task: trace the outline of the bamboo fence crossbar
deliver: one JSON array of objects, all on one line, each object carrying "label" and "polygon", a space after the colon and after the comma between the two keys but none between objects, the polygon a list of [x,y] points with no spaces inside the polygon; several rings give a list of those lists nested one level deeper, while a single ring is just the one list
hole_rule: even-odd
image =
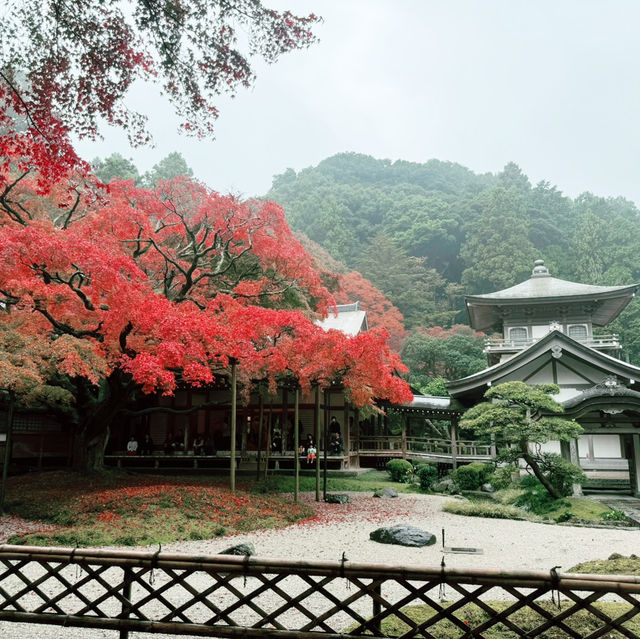
[{"label": "bamboo fence crossbar", "polygon": [[[616,637],[637,637],[628,624],[640,611],[640,576],[584,575],[542,571],[514,571],[356,563],[347,561],[296,561],[222,555],[199,556],[165,552],[36,547],[0,545],[0,623],[20,622],[115,630],[124,638],[131,631],[221,637],[316,637],[386,637],[386,624],[393,623],[402,639],[437,637],[444,626],[464,637],[482,637],[485,630],[498,627],[522,637],[543,637],[550,628],[565,638],[596,639],[616,630]],[[587,636],[575,630],[574,615],[589,615],[592,630]],[[533,614],[534,627],[523,627],[522,610]],[[429,607],[430,615],[414,617],[411,606]],[[614,616],[599,604],[605,600],[618,602]],[[473,628],[465,618],[471,606],[477,612]]]}]

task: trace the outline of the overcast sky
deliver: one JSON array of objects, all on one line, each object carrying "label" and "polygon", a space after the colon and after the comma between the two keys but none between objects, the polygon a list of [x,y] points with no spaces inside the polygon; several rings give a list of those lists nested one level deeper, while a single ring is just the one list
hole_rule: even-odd
[{"label": "overcast sky", "polygon": [[274,176],[289,167],[299,170],[338,152],[355,151],[376,157],[424,162],[432,158],[457,162],[477,172],[499,172],[508,161],[515,161],[534,183],[545,178],[572,197],[586,190],[605,196],[621,196],[640,202],[640,1],[629,0],[264,0],[267,6],[290,9],[299,14],[314,12],[325,19],[316,31],[321,41],[307,50],[289,53],[273,66],[257,65],[258,82],[232,100],[221,98],[216,140],[202,141],[180,136],[170,108],[145,87],[137,88],[129,104],[150,114],[155,148],[130,149],[122,133],[106,129],[104,142],[78,144],[79,153],[89,160],[116,151],[132,159],[143,172],[174,150],[181,151],[196,176],[215,189],[248,196],[265,194]]}]

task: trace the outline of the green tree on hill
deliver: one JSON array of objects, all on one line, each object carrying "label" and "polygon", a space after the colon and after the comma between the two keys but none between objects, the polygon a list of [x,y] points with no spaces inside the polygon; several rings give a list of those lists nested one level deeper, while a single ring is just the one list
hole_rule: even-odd
[{"label": "green tree on hill", "polygon": [[466,286],[469,292],[489,292],[510,286],[524,279],[530,274],[532,265],[538,255],[528,238],[529,224],[526,214],[526,204],[522,195],[514,188],[505,189],[500,186],[479,196],[478,203],[481,207],[481,213],[466,227],[466,242],[461,246],[460,256],[467,267],[462,274],[462,284]]}]

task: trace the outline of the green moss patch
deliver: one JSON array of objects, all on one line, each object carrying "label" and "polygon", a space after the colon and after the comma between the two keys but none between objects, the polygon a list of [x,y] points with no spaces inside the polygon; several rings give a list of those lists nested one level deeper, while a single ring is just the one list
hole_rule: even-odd
[{"label": "green moss patch", "polygon": [[[540,614],[529,609],[520,610],[509,616],[509,621],[522,631],[517,633],[503,624],[499,624],[481,634],[471,631],[489,619],[489,615],[475,604],[468,604],[453,613],[460,623],[456,624],[445,619],[427,628],[430,635],[442,639],[458,639],[462,637],[483,637],[483,639],[517,639],[532,631],[546,621]],[[602,628],[605,624],[598,617],[590,612],[580,611],[562,621],[579,636],[585,637]],[[382,635],[391,637],[400,636],[410,630],[410,626],[399,618],[392,615],[382,623]],[[426,622],[438,612],[426,605],[404,607],[401,611],[417,624]],[[616,618],[632,609],[631,605],[624,603],[596,603],[594,607],[611,618]],[[624,635],[618,631],[610,630],[601,635],[610,639],[621,639],[626,636],[640,636],[640,619],[634,617],[622,625],[631,635]],[[563,629],[552,628],[534,636],[540,639],[566,639],[567,635]],[[555,616],[560,614],[561,610],[550,601],[536,602],[542,608]],[[495,601],[487,601],[488,605],[498,612],[505,610],[513,602]],[[562,612],[571,607],[570,603],[562,603]],[[443,604],[446,608],[452,604]]]}]

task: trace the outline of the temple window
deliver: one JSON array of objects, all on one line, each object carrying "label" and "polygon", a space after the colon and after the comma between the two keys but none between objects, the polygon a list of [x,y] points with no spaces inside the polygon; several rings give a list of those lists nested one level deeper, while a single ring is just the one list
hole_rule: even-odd
[{"label": "temple window", "polygon": [[587,338],[588,334],[587,326],[583,324],[577,324],[575,325],[569,325],[568,330],[568,335],[572,338],[578,340],[583,340]]},{"label": "temple window", "polygon": [[520,342],[527,341],[528,337],[528,332],[526,327],[513,327],[509,329],[509,339],[513,342]]}]

